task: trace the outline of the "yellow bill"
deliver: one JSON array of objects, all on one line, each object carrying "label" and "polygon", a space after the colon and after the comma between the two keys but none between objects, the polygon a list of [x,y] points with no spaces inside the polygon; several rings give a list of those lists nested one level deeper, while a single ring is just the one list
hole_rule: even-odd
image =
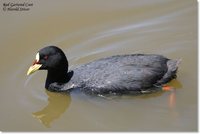
[{"label": "yellow bill", "polygon": [[27,72],[27,75],[29,75],[33,73],[39,69],[42,65],[43,64],[35,64],[31,66],[30,67]]}]

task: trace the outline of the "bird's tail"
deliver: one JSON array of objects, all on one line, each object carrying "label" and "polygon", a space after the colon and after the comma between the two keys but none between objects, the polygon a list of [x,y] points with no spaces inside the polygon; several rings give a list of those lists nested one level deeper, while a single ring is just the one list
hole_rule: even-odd
[{"label": "bird's tail", "polygon": [[161,85],[166,83],[170,81],[171,81],[171,80],[176,78],[176,73],[178,69],[178,65],[180,64],[181,60],[182,59],[177,59],[179,60],[168,60],[167,64],[168,70],[161,80],[160,80],[155,84],[157,85]]}]

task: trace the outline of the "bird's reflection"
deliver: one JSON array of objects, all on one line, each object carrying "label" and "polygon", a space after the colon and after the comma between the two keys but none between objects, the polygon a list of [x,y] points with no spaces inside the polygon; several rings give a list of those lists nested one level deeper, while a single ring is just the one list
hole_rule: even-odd
[{"label": "bird's reflection", "polygon": [[[51,123],[55,120],[59,118],[68,108],[71,102],[71,99],[70,94],[66,94],[60,93],[50,92],[46,90],[46,94],[48,95],[48,105],[46,106],[42,109],[36,112],[32,113],[33,116],[38,119],[41,123],[47,127],[50,127]],[[176,93],[174,89],[172,92],[171,90],[168,99],[169,108],[173,110],[175,110],[176,102]],[[129,97],[133,98],[137,98],[138,97],[143,99],[147,99],[149,98],[161,96],[164,92],[159,92],[155,93],[143,95],[135,96],[127,96],[124,98],[129,98]],[[170,82],[169,85],[173,86],[176,89],[178,89],[182,87],[181,83],[178,80],[174,80]]]},{"label": "bird's reflection", "polygon": [[71,101],[71,98],[69,94],[64,94],[52,92],[50,92],[46,90],[46,94],[48,95],[48,105],[46,106],[42,109],[36,112],[32,113],[33,116],[38,119],[41,123],[47,127],[50,127],[51,124],[54,120],[59,118],[66,110],[69,106]]},{"label": "bird's reflection", "polygon": [[153,93],[140,95],[136,96],[132,96],[130,97],[138,98],[147,99],[149,98],[161,96],[163,93],[169,93],[168,98],[168,107],[171,109],[175,109],[176,107],[176,90],[180,89],[181,87],[182,89],[182,85],[181,82],[175,79],[165,85],[168,85],[172,87],[174,87],[169,91],[162,91]]},{"label": "bird's reflection", "polygon": [[[172,90],[169,96],[168,103],[170,108],[173,109],[176,107],[176,90]],[[173,87],[175,87],[175,89],[179,89],[182,88],[182,84],[177,80],[172,80],[169,84]]]}]

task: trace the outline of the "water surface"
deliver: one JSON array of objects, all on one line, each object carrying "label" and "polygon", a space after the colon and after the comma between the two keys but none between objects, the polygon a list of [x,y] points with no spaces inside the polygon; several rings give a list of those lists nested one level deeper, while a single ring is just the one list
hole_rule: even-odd
[{"label": "water surface", "polygon": [[[29,11],[2,11],[0,8],[0,17],[1,21],[0,30],[0,59],[1,63],[0,76],[0,105],[1,109],[0,118],[0,131],[115,131],[197,131],[197,24],[197,2],[193,0],[125,0],[121,1],[117,0],[107,0],[63,1],[44,0],[42,1],[32,1],[33,5]],[[26,76],[26,72],[34,59],[37,51],[45,46],[50,44],[54,44],[62,48],[68,58],[71,69],[79,65],[104,57],[120,54],[143,53],[150,53],[161,54],[169,58],[176,59],[182,59],[178,72],[178,78],[168,84],[176,88],[175,92],[160,92],[152,94],[139,96],[126,96],[110,98],[104,98],[88,96],[77,92],[74,92],[69,95],[49,92],[45,90],[44,86],[46,75],[46,71],[39,71],[30,76]],[[2,0],[0,3],[1,7],[6,0]],[[11,2],[18,2],[15,0],[7,0]]]}]

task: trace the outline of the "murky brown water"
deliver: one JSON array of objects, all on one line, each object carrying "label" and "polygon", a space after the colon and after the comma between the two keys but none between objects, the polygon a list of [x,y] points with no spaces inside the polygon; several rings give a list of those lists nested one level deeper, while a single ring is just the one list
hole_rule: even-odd
[{"label": "murky brown water", "polygon": [[[0,82],[1,86],[0,93],[0,130],[3,131],[197,131],[197,24],[197,2],[194,0],[126,0],[121,1],[115,0],[102,0],[66,1],[62,0],[58,1],[48,0],[36,1],[32,1],[33,5],[29,11],[2,11],[2,5],[6,2],[18,2],[15,0],[2,0],[0,3],[0,18],[1,22],[0,29],[0,59],[1,63],[0,76]],[[68,58],[70,64],[70,68],[83,64],[95,59],[112,55],[130,53],[152,53],[161,54],[174,59],[181,58],[182,60],[178,73],[178,78],[169,84],[177,89],[175,92],[163,92],[147,95],[131,97],[121,97],[110,99],[97,98],[74,92],[70,95],[49,92],[44,89],[46,75],[46,71],[39,71],[29,77],[26,76],[26,72],[33,60],[38,49],[39,49],[49,44],[55,44],[64,50]]]}]

